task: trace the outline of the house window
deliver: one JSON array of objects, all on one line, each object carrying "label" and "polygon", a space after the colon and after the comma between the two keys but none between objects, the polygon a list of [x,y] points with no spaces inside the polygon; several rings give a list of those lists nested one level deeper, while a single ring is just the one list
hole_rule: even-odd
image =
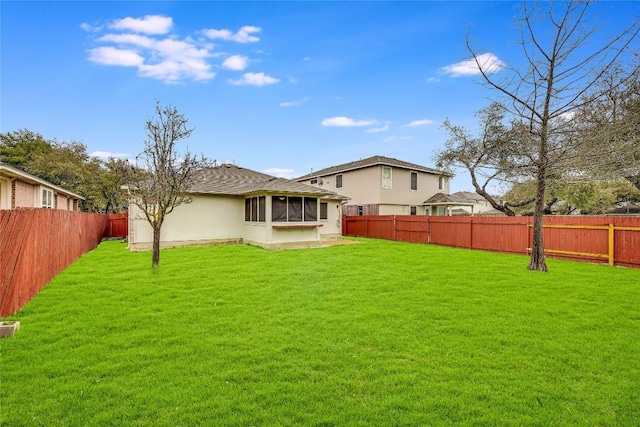
[{"label": "house window", "polygon": [[437,209],[437,215],[440,216],[446,216],[446,207],[444,206],[438,206]]},{"label": "house window", "polygon": [[361,205],[357,206],[357,214],[358,216],[362,216],[363,214],[363,207],[364,206]]},{"label": "house window", "polygon": [[412,171],[410,174],[410,189],[416,192],[417,188],[418,172]]},{"label": "house window", "polygon": [[439,178],[438,185],[438,189],[440,190],[444,189],[444,177],[440,176]]},{"label": "house window", "polygon": [[410,215],[416,215],[417,213],[417,207],[415,206],[411,206],[410,209]]},{"label": "house window", "polygon": [[42,188],[42,202],[41,204],[43,208],[47,208],[52,209],[54,208],[54,200],[53,191],[50,190],[45,188]]},{"label": "house window", "polygon": [[311,178],[310,183],[311,185],[316,184],[318,183],[318,179],[316,178],[312,179]]},{"label": "house window", "polygon": [[261,196],[259,197],[245,198],[245,221],[258,222],[265,222],[266,218],[266,196]]},{"label": "house window", "polygon": [[317,221],[317,198],[303,197],[272,196],[272,222],[292,222],[313,221]]},{"label": "house window", "polygon": [[392,172],[391,167],[386,166],[382,166],[382,188],[385,189],[392,189]]},{"label": "house window", "polygon": [[321,202],[320,205],[320,219],[323,220],[327,220],[328,218],[328,203],[326,202]]},{"label": "house window", "polygon": [[343,186],[343,175],[341,174],[337,175],[336,176],[335,184],[336,182],[336,188],[342,188]]}]

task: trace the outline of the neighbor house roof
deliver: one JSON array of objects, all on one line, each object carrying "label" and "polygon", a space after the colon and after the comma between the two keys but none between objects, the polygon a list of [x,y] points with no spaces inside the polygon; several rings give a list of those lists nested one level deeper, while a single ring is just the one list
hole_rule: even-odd
[{"label": "neighbor house roof", "polygon": [[451,177],[453,174],[443,171],[430,168],[416,164],[399,160],[398,159],[381,156],[373,156],[368,158],[339,165],[326,168],[295,178],[296,181],[300,181],[316,177],[329,175],[379,165],[390,166],[418,171],[422,172]]},{"label": "neighbor house roof", "polygon": [[428,199],[423,202],[423,205],[438,205],[436,204],[445,205],[457,205],[461,206],[466,205],[472,205],[476,204],[473,201],[466,198],[455,193],[451,195],[440,192],[435,194]]},{"label": "neighbor house roof", "polygon": [[307,194],[322,197],[340,199],[344,198],[334,192],[293,181],[284,178],[280,178],[230,164],[224,164],[219,166],[205,169],[198,173],[190,190],[191,192],[201,194],[244,195],[261,192],[293,193],[298,194]]},{"label": "neighbor house roof", "polygon": [[81,196],[38,177],[30,174],[7,164],[0,162],[0,176],[12,179],[18,179],[36,185],[42,185],[54,190],[56,192],[75,199],[85,200],[85,198]]}]

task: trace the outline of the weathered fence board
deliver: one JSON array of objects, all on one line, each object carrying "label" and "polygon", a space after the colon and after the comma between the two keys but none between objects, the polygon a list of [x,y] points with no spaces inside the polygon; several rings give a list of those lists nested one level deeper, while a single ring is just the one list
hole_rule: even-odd
[{"label": "weathered fence board", "polygon": [[[525,254],[529,253],[531,247],[532,217],[460,217],[438,216],[391,216],[374,217],[370,216],[348,216],[343,219],[343,235],[378,238],[419,243],[427,243],[472,249]],[[546,216],[544,220],[544,229],[543,233],[545,249],[549,256],[559,257],[582,261],[603,262],[623,266],[640,268],[640,217],[594,216]]]},{"label": "weathered fence board", "polygon": [[23,306],[32,298],[54,277],[83,254],[96,247],[103,237],[107,223],[107,215],[48,209],[18,209],[16,210],[0,210],[0,317],[13,314]]}]

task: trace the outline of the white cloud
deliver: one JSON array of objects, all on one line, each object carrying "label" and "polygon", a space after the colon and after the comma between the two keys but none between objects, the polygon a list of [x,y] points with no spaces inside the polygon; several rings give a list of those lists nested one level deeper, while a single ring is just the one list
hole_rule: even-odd
[{"label": "white cloud", "polygon": [[[481,74],[475,59],[472,58],[467,60],[454,64],[443,67],[442,71],[455,77]],[[506,66],[498,57],[491,53],[485,53],[478,56],[477,59],[484,70],[488,73],[496,73]]]},{"label": "white cloud", "polygon": [[410,136],[405,136],[393,135],[384,139],[384,142],[397,142],[406,140],[410,140],[413,138]]},{"label": "white cloud", "polygon": [[247,66],[249,61],[247,57],[240,55],[232,55],[224,60],[222,64],[223,67],[232,70],[240,71],[244,70]]},{"label": "white cloud", "polygon": [[120,49],[108,46],[104,46],[89,50],[89,59],[93,62],[104,65],[119,66],[131,66],[138,67],[143,65],[144,58],[137,53],[136,51],[128,49]]},{"label": "white cloud", "polygon": [[302,98],[302,99],[294,101],[289,101],[281,102],[279,105],[282,107],[286,107],[299,106],[305,104],[311,98],[307,97]]},{"label": "white cloud", "polygon": [[95,157],[107,159],[111,157],[125,159],[123,158],[127,158],[131,155],[128,153],[114,153],[103,151],[95,151],[90,154],[91,157]]},{"label": "white cloud", "polygon": [[200,47],[190,38],[180,40],[174,37],[156,38],[144,35],[127,33],[123,34],[109,33],[97,39],[98,42],[112,44],[117,46],[102,46],[89,50],[89,60],[103,65],[124,66],[136,67],[140,76],[162,80],[169,83],[175,83],[185,78],[200,81],[208,80],[214,77],[215,73],[211,71],[211,66],[206,59],[211,56],[207,49]]},{"label": "white cloud", "polygon": [[365,130],[365,132],[371,133],[375,133],[384,132],[389,130],[389,126],[388,125],[384,125],[386,126],[375,128],[373,128]]},{"label": "white cloud", "polygon": [[426,83],[428,84],[432,84],[440,82],[440,79],[436,77],[430,77],[426,79]]},{"label": "white cloud", "polygon": [[220,30],[214,29],[203,30],[203,34],[210,39],[219,39],[241,43],[258,42],[260,38],[251,34],[255,33],[259,33],[262,29],[260,27],[250,26],[244,26],[237,31],[239,32],[233,33],[229,30],[225,29]]},{"label": "white cloud", "polygon": [[160,35],[168,33],[171,29],[173,25],[172,19],[173,18],[159,15],[147,15],[141,19],[128,17],[116,20],[109,24],[109,28],[120,30],[127,30],[140,33]]},{"label": "white cloud", "polygon": [[295,178],[296,176],[293,169],[279,168],[269,168],[263,171],[263,173],[264,173],[278,177],[290,179]]},{"label": "white cloud", "polygon": [[156,39],[150,37],[134,34],[106,34],[98,39],[98,41],[103,42],[110,42],[123,45],[127,44],[145,48],[153,48],[156,43]]},{"label": "white cloud", "polygon": [[428,119],[422,119],[420,120],[415,120],[410,122],[407,126],[412,127],[424,126],[427,125],[435,123],[432,120]]},{"label": "white cloud", "polygon": [[355,120],[347,117],[341,116],[330,118],[325,119],[321,122],[322,126],[329,127],[358,127],[375,125],[377,123],[376,120]]},{"label": "white cloud", "polygon": [[263,86],[277,83],[281,80],[264,74],[265,73],[245,73],[241,79],[235,80],[229,80],[229,83],[233,85],[240,85]]},{"label": "white cloud", "polygon": [[103,28],[100,26],[94,26],[86,23],[82,23],[80,26],[81,29],[87,32],[97,32],[101,30]]}]

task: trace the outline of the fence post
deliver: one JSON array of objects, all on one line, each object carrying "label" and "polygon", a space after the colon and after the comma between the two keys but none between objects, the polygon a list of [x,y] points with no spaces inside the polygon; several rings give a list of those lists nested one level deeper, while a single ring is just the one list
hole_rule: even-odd
[{"label": "fence post", "polygon": [[396,241],[396,216],[394,213],[393,218],[393,240]]},{"label": "fence post", "polygon": [[610,223],[608,226],[608,262],[610,266],[614,266],[614,258],[615,254],[614,247],[614,240],[615,242],[614,235],[615,231],[614,228],[614,224]]}]

